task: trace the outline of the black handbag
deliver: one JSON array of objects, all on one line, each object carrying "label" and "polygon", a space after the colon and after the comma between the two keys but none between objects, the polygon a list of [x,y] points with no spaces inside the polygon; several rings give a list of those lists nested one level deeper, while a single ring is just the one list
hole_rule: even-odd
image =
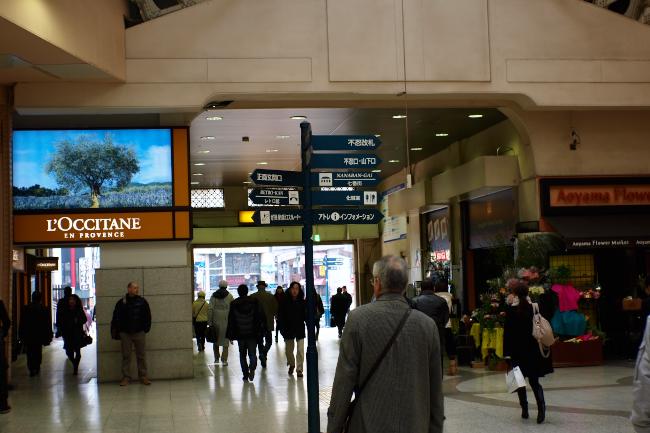
[{"label": "black handbag", "polygon": [[91,336],[87,334],[84,334],[81,341],[81,346],[79,347],[85,347],[92,344],[93,342],[93,340]]},{"label": "black handbag", "polygon": [[206,341],[209,343],[215,343],[217,339],[217,334],[216,329],[214,326],[210,325],[206,328]]},{"label": "black handbag", "polygon": [[403,316],[396,330],[380,355],[359,387],[354,390],[355,397],[349,404],[342,433],[350,433],[350,426],[355,406],[359,399],[363,390],[376,371],[390,349],[403,328],[412,310],[410,307]]}]

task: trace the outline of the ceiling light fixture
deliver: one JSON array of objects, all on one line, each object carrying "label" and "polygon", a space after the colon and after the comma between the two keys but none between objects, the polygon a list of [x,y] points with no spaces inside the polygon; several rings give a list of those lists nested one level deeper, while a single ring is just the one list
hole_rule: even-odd
[{"label": "ceiling light fixture", "polygon": [[306,116],[302,115],[293,115],[295,116],[291,116],[290,119],[295,120],[306,120],[307,118]]},{"label": "ceiling light fixture", "polygon": [[381,136],[381,134],[376,134],[374,135],[376,138],[380,138]]},{"label": "ceiling light fixture", "polygon": [[219,116],[213,116],[209,117],[206,117],[206,120],[211,121],[216,121],[223,120],[223,117]]},{"label": "ceiling light fixture", "polygon": [[201,140],[214,140],[217,138],[214,136],[203,136],[199,138],[201,138]]},{"label": "ceiling light fixture", "polygon": [[276,149],[266,149],[266,153],[278,152],[280,150]]},{"label": "ceiling light fixture", "polygon": [[197,166],[203,166],[207,164],[203,163],[195,163],[192,165]]},{"label": "ceiling light fixture", "polygon": [[268,165],[268,162],[264,162],[265,161],[261,162],[258,162],[257,165]]},{"label": "ceiling light fixture", "polygon": [[483,116],[483,114],[471,114],[467,116],[470,118],[482,118]]},{"label": "ceiling light fixture", "polygon": [[379,173],[383,170],[379,169],[374,169],[370,171],[373,173]]},{"label": "ceiling light fixture", "polygon": [[250,181],[244,181],[241,183],[246,184],[252,184],[252,182]]},{"label": "ceiling light fixture", "polygon": [[390,163],[398,163],[401,161],[394,159],[387,161]]},{"label": "ceiling light fixture", "polygon": [[199,154],[205,154],[210,153],[210,150],[200,150],[195,153]]},{"label": "ceiling light fixture", "polygon": [[197,185],[201,183],[197,181],[196,181],[190,183],[193,185]]},{"label": "ceiling light fixture", "polygon": [[420,151],[424,148],[420,147],[413,147],[409,150],[414,151]]},{"label": "ceiling light fixture", "polygon": [[196,176],[202,176],[205,174],[201,173],[194,173],[191,175]]},{"label": "ceiling light fixture", "polygon": [[438,137],[446,137],[450,134],[446,133],[436,133],[435,136]]},{"label": "ceiling light fixture", "polygon": [[286,139],[290,138],[290,135],[277,135],[276,138],[279,139]]},{"label": "ceiling light fixture", "polygon": [[393,115],[392,118],[395,119],[403,119],[407,118],[407,116],[402,114],[398,114],[400,115]]}]

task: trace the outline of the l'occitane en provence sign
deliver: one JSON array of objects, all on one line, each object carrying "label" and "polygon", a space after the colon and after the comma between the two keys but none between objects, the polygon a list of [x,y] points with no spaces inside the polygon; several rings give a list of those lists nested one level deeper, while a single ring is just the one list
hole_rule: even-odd
[{"label": "l'occitane en provence sign", "polygon": [[14,215],[14,242],[19,243],[76,242],[102,242],[113,241],[173,239],[179,236],[175,236],[173,212],[143,212],[98,214],[94,213],[76,214]]}]

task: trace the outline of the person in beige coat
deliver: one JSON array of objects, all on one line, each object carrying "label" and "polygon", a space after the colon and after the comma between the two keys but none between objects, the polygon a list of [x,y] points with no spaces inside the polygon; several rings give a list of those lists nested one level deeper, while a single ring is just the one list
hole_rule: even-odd
[{"label": "person in beige coat", "polygon": [[221,361],[223,366],[228,366],[228,355],[229,343],[226,337],[226,332],[227,328],[230,305],[234,298],[227,289],[228,285],[227,281],[221,280],[219,283],[219,288],[211,297],[208,308],[208,326],[214,327],[216,334],[216,339],[213,345],[215,364]]},{"label": "person in beige coat", "polygon": [[257,284],[257,292],[250,296],[258,301],[263,311],[265,318],[265,326],[258,342],[258,348],[260,361],[262,368],[267,368],[267,355],[272,345],[272,339],[274,327],[274,318],[278,312],[278,303],[274,295],[268,292],[266,289],[268,287],[265,281],[259,280]]},{"label": "person in beige coat", "polygon": [[[444,415],[441,366],[441,348],[437,329],[434,321],[419,311],[411,311],[401,331],[361,393],[355,397],[356,405],[352,414],[349,433],[374,432],[442,433]],[[391,338],[409,307],[403,295],[408,281],[406,264],[403,259],[393,256],[385,256],[373,266],[373,288],[376,302],[359,307],[350,313],[342,338],[330,404],[327,413],[328,418],[327,433],[340,433],[343,429],[353,390],[363,382]]]},{"label": "person in beige coat", "polygon": [[637,433],[650,433],[650,317],[647,317],[644,336],[640,346],[637,358],[633,383],[633,403],[631,419],[634,428]]}]

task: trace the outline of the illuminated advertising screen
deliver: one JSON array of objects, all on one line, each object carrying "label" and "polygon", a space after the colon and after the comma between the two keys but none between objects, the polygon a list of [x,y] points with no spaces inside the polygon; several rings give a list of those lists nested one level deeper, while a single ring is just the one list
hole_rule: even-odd
[{"label": "illuminated advertising screen", "polygon": [[13,202],[15,211],[103,208],[154,208],[171,207],[173,203],[172,129],[108,129],[104,130],[25,130],[15,131],[13,137]]}]

